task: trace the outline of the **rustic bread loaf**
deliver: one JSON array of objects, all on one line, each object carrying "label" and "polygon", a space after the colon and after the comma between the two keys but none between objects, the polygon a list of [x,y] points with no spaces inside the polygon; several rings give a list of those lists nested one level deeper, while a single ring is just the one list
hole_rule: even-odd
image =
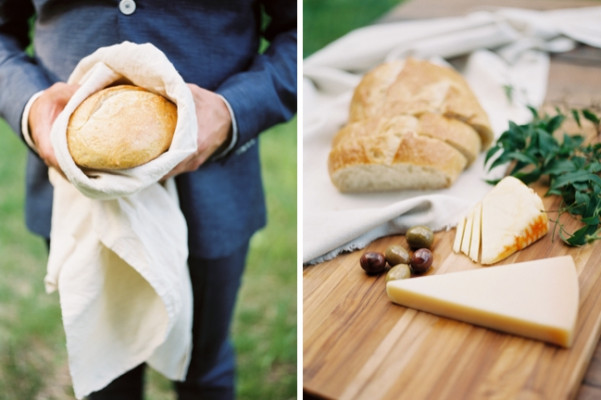
[{"label": "rustic bread loaf", "polygon": [[336,136],[334,140],[336,144],[331,151],[328,163],[330,174],[335,185],[343,192],[361,192],[381,190],[416,189],[432,189],[449,186],[457,177],[465,167],[467,160],[458,150],[444,141],[421,134],[413,126],[419,124],[418,120],[410,116],[401,116],[391,119],[373,119],[347,124]]},{"label": "rustic bread loaf", "polygon": [[67,142],[70,153],[75,163],[81,167],[96,169],[120,169],[136,167],[154,159],[167,150],[171,144],[177,121],[177,107],[165,97],[142,88],[131,85],[119,85],[100,90],[83,101],[71,115],[67,129]]},{"label": "rustic bread loaf", "polygon": [[481,151],[492,143],[493,135],[487,115],[460,74],[448,68],[411,58],[406,60],[381,64],[365,75],[354,92],[350,107],[349,122],[334,137],[328,161],[328,168],[332,182],[341,192],[358,192],[409,189],[436,189],[450,186],[467,165],[473,162]]}]

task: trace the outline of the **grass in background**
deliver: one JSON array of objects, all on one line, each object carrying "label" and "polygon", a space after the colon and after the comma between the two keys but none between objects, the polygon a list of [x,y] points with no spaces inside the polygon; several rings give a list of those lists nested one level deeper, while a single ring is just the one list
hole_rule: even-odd
[{"label": "grass in background", "polygon": [[266,228],[255,235],[251,243],[251,249],[233,329],[240,367],[239,376],[239,398],[254,399],[296,399],[297,322],[297,294],[296,290],[297,274],[296,249],[297,239],[296,152],[296,117],[291,123],[274,127],[261,137],[261,155],[265,189],[267,194],[268,224]]},{"label": "grass in background", "polygon": [[60,311],[57,295],[47,295],[44,290],[43,282],[46,253],[45,246],[42,240],[25,231],[23,219],[23,206],[25,155],[24,146],[0,119],[0,273],[2,277],[0,281],[0,392],[6,400],[14,399],[59,398],[66,393],[54,393],[55,387],[45,386],[46,381],[63,381],[66,362],[63,342],[60,338],[64,336],[60,322]]},{"label": "grass in background", "polygon": [[[249,257],[233,325],[234,341],[238,354],[238,398],[243,399],[291,399],[296,397],[296,136],[296,120],[277,126],[262,135],[260,142],[269,220],[268,226],[253,237]],[[47,256],[45,246],[41,239],[29,233],[24,226],[23,208],[24,194],[25,147],[0,119],[0,277],[0,397],[4,400],[65,400],[74,398],[67,364],[64,333],[62,327],[58,294],[45,294],[43,283]],[[166,400],[175,399],[170,382],[155,372],[149,371],[147,400]]]},{"label": "grass in background", "polygon": [[330,0],[326,1],[320,0],[303,0],[303,57],[307,57],[324,46],[354,29],[372,23],[395,6],[400,4],[404,0]]}]

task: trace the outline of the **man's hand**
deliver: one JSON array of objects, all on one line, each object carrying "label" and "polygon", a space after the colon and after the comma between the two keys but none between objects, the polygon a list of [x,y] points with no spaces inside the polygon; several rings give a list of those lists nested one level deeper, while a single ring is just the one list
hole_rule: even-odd
[{"label": "man's hand", "polygon": [[225,103],[221,97],[215,93],[202,88],[194,84],[188,84],[193,96],[197,118],[198,134],[198,148],[196,152],[185,159],[179,164],[162,179],[165,180],[181,173],[194,171],[200,167],[217,149],[229,140],[231,133],[232,125],[231,116]]},{"label": "man's hand", "polygon": [[60,169],[51,142],[50,134],[52,125],[57,117],[63,109],[78,87],[77,85],[72,85],[62,82],[58,82],[47,89],[34,101],[30,109],[28,120],[29,128],[31,137],[36,147],[39,156],[49,167],[53,167],[60,171]]}]

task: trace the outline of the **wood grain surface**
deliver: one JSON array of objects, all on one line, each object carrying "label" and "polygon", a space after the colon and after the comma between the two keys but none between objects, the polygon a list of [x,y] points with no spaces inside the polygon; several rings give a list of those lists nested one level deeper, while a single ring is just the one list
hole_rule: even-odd
[{"label": "wood grain surface", "polygon": [[[522,398],[545,399],[574,397],[597,344],[601,322],[601,253],[597,246],[570,248],[560,243],[557,236],[549,235],[500,263],[504,264],[568,254],[573,256],[579,274],[580,304],[575,340],[572,348],[566,349],[436,316],[392,304],[385,293],[385,276],[373,277],[366,275],[359,266],[360,251],[341,256],[332,261],[304,269],[304,388],[327,398],[354,399],[441,399]],[[439,274],[483,267],[470,261],[466,256],[453,253],[451,249],[455,231],[436,233],[434,249],[434,267],[430,273]],[[406,244],[404,236],[392,236],[374,242],[366,250],[383,251],[391,244]],[[558,209],[558,197],[548,197],[543,199],[547,210]],[[565,220],[568,229],[575,229],[577,222]],[[537,190],[542,196],[545,187],[538,186]]]},{"label": "wood grain surface", "polygon": [[[580,304],[574,344],[568,349],[491,330],[413,310],[390,303],[385,292],[385,276],[371,277],[364,274],[359,265],[359,256],[366,250],[384,251],[390,244],[405,243],[404,236],[388,237],[375,241],[364,250],[343,255],[324,263],[305,268],[303,273],[303,383],[305,398],[360,399],[596,399],[601,398],[601,348],[598,343],[601,332],[601,243],[575,248],[565,247],[554,233],[550,232],[546,237],[500,263],[504,264],[568,254],[573,257],[579,274]],[[579,107],[601,103],[601,50],[579,45],[574,51],[552,57],[547,96],[547,106],[564,105]],[[473,5],[492,5],[500,2],[413,0],[399,7],[386,17],[385,21],[462,14]],[[434,249],[435,261],[432,273],[438,274],[480,267],[463,255],[454,254],[451,249],[455,229],[436,233]],[[519,6],[540,9],[601,5],[600,1],[579,1],[539,0],[531,2],[518,2]],[[555,219],[560,200],[556,197],[544,197],[543,201],[551,218]],[[574,230],[579,224],[569,218],[561,220]],[[534,187],[542,197],[546,188],[541,184]]]}]

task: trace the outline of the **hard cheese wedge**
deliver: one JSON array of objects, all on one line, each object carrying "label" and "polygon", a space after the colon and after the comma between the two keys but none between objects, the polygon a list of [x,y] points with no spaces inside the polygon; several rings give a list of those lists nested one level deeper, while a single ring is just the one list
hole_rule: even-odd
[{"label": "hard cheese wedge", "polygon": [[544,236],[548,231],[548,219],[541,199],[532,189],[516,178],[509,176],[504,178],[459,222],[456,233],[456,242],[461,235],[461,244],[458,251],[454,245],[454,251],[463,253],[469,256],[473,261],[488,265],[501,261],[517,251],[522,249]]},{"label": "hard cheese wedge", "polygon": [[411,308],[505,332],[552,343],[565,347],[571,347],[578,310],[579,298],[578,278],[573,259],[569,256],[558,257],[488,268],[399,280],[389,281],[386,286],[387,293],[392,302]]},{"label": "hard cheese wedge", "polygon": [[483,199],[482,214],[482,247],[481,264],[493,264],[526,247],[546,234],[548,230],[548,219],[541,199],[536,193],[517,178],[509,176],[499,182]]}]

